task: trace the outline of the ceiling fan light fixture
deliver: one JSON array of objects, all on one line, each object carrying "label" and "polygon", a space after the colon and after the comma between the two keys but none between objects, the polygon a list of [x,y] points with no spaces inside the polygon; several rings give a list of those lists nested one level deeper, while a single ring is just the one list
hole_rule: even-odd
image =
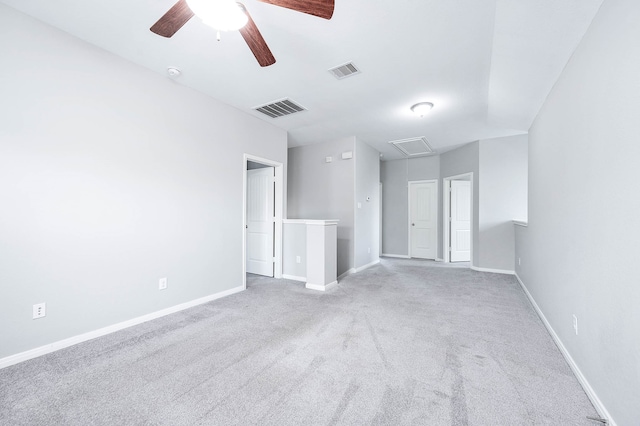
[{"label": "ceiling fan light fixture", "polygon": [[415,104],[410,108],[412,112],[413,112],[421,117],[425,115],[427,113],[433,108],[434,104],[430,102],[421,102],[416,104]]},{"label": "ceiling fan light fixture", "polygon": [[240,5],[234,0],[186,0],[187,4],[194,14],[200,18],[204,23],[219,31],[231,31],[238,30],[246,25],[248,21],[248,17],[244,12]]}]

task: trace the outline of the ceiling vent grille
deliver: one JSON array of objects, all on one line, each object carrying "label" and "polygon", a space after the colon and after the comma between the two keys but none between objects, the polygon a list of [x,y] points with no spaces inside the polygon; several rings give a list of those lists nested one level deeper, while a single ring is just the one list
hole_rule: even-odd
[{"label": "ceiling vent grille", "polygon": [[355,74],[359,74],[360,70],[351,62],[335,67],[329,70],[337,79],[342,79]]},{"label": "ceiling vent grille", "polygon": [[268,116],[272,118],[277,118],[285,116],[306,110],[307,109],[297,104],[289,99],[282,99],[284,100],[275,101],[271,103],[257,107],[253,108],[255,110]]},{"label": "ceiling vent grille", "polygon": [[401,140],[391,141],[389,143],[394,146],[407,157],[413,157],[429,155],[434,153],[427,140],[425,137],[418,137],[414,138],[405,139]]}]

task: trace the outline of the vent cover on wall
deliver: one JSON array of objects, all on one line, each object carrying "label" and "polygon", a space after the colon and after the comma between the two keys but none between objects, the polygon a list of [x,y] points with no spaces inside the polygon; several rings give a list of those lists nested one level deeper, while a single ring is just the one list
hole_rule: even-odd
[{"label": "vent cover on wall", "polygon": [[424,156],[425,155],[433,154],[434,152],[428,143],[427,139],[424,137],[417,137],[415,138],[404,139],[402,140],[390,141],[389,143],[393,145],[401,152],[408,157]]},{"label": "vent cover on wall", "polygon": [[253,109],[266,115],[272,118],[276,118],[292,114],[306,110],[307,109],[297,104],[289,99],[282,99],[284,100],[275,101],[271,103],[257,107],[253,108]]},{"label": "vent cover on wall", "polygon": [[356,66],[350,62],[345,64],[335,67],[329,70],[337,79],[341,79],[352,75],[360,73],[360,70],[356,68]]}]

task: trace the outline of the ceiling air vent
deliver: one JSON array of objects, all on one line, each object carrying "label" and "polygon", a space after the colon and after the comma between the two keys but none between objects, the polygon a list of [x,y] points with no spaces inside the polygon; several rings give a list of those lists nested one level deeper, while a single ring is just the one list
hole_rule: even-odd
[{"label": "ceiling air vent", "polygon": [[306,110],[307,109],[297,104],[289,99],[284,99],[282,100],[276,101],[265,105],[253,108],[253,109],[266,115],[272,118],[276,118],[292,114]]},{"label": "ceiling air vent", "polygon": [[407,157],[414,157],[427,155],[435,153],[429,144],[425,137],[418,137],[416,138],[412,138],[400,140],[392,141],[388,143],[392,144]]},{"label": "ceiling air vent", "polygon": [[342,79],[352,75],[360,73],[360,70],[356,68],[356,66],[350,62],[345,64],[335,67],[329,70],[337,79]]}]

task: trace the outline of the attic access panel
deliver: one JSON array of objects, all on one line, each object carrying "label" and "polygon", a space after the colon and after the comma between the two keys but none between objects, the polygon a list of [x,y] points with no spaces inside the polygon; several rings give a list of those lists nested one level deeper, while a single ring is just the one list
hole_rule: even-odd
[{"label": "attic access panel", "polygon": [[413,157],[429,155],[434,153],[427,140],[425,137],[420,137],[416,138],[412,138],[400,140],[392,141],[388,142],[391,144],[407,157]]}]

